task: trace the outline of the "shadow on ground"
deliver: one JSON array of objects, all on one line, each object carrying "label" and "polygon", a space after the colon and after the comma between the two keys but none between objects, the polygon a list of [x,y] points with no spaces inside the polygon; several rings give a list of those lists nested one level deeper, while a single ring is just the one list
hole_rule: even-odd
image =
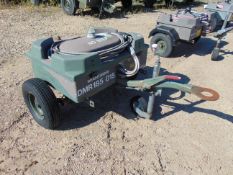
[{"label": "shadow on ground", "polygon": [[204,4],[208,4],[202,1],[193,1],[192,3],[192,0],[188,0],[189,2],[187,5],[187,1],[182,2],[184,3],[180,2],[179,4],[179,2],[175,2],[174,5],[174,7],[180,9],[184,9],[188,7],[193,7],[191,8],[197,7],[201,7],[199,6],[203,7],[203,12],[204,10]]},{"label": "shadow on ground", "polygon": [[[172,54],[172,58],[175,58],[183,56],[184,57],[189,57],[194,54],[194,55],[203,56],[210,54],[212,54],[211,53],[216,45],[217,40],[218,39],[214,40],[210,38],[201,38],[196,44],[182,43],[178,44],[175,48]],[[222,48],[229,43],[225,41],[222,41],[220,45],[220,48]],[[230,53],[225,53],[228,54],[232,54]],[[224,51],[223,49],[222,51]]]},{"label": "shadow on ground", "polygon": [[78,10],[76,14],[78,16],[90,16],[101,19],[116,18],[116,19],[129,18],[125,15],[129,14],[144,13],[154,13],[159,12],[152,8],[147,8],[140,4],[136,4],[138,5],[132,5],[134,6],[130,9],[127,9],[127,10],[120,7],[117,7],[114,13],[108,13],[103,11],[103,12],[100,17],[100,13],[98,9],[93,9],[82,11],[83,10]]},{"label": "shadow on ground", "polygon": [[187,3],[179,3],[169,4],[167,5],[164,3],[157,4],[155,3],[153,8],[147,8],[141,3],[134,4],[131,9],[124,9],[121,7],[117,7],[114,13],[107,13],[103,11],[100,18],[100,12],[97,8],[88,10],[77,10],[76,15],[79,16],[91,16],[102,19],[111,18],[121,19],[122,18],[127,18],[126,16],[127,14],[146,13],[150,12],[151,13],[156,12],[160,12],[158,11],[165,8],[173,10],[180,9],[184,9],[188,7],[194,7],[203,6],[204,3],[200,1],[196,1],[191,3],[190,2],[187,6]]},{"label": "shadow on ground", "polygon": [[[75,104],[73,103],[65,105],[62,109],[62,113],[63,119],[62,124],[58,130],[67,130],[84,127],[98,120],[106,115],[112,111],[128,119],[135,119],[137,118],[131,110],[130,105],[130,99],[136,95],[140,95],[148,99],[148,94],[144,92],[140,92],[133,90],[128,90],[114,86],[112,86],[92,97],[92,99],[95,103],[95,108],[90,107],[86,104]],[[158,120],[162,118],[167,117],[171,115],[180,111],[184,111],[188,113],[192,113],[196,111],[209,114],[229,121],[233,123],[233,116],[224,113],[216,110],[197,107],[196,106],[200,104],[206,102],[202,100],[194,102],[188,102],[191,104],[179,104],[176,100],[184,98],[185,94],[181,93],[177,95],[177,91],[170,89],[163,89],[161,97],[157,97],[155,102],[153,116],[151,120]],[[171,73],[164,69],[161,69],[161,75],[175,75],[181,77],[181,83],[189,83],[190,80],[189,77],[179,73]],[[146,75],[140,74],[137,79],[143,79],[143,77],[150,77],[153,67],[147,67]],[[166,105],[170,106],[173,110],[169,112],[161,114],[161,105]],[[177,97],[173,97],[175,93]]]}]

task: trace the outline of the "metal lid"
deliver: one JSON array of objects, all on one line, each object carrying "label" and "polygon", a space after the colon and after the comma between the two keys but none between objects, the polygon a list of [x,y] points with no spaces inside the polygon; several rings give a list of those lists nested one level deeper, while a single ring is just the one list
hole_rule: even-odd
[{"label": "metal lid", "polygon": [[86,53],[99,51],[113,47],[121,43],[121,41],[119,37],[113,34],[101,33],[95,34],[95,37],[93,38],[84,37],[76,38],[71,39],[62,41],[59,45],[58,47],[60,51],[65,53],[70,54]]}]

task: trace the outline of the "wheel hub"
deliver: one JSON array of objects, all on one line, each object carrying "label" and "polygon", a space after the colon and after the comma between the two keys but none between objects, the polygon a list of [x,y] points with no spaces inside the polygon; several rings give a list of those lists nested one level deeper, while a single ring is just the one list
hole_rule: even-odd
[{"label": "wheel hub", "polygon": [[64,8],[68,10],[71,8],[71,0],[64,0]]},{"label": "wheel hub", "polygon": [[44,113],[41,106],[38,102],[38,101],[33,94],[29,94],[28,96],[30,104],[32,108],[32,109],[36,115],[38,119],[43,120],[44,120]]},{"label": "wheel hub", "polygon": [[161,40],[159,41],[158,41],[157,45],[158,43],[158,49],[162,51],[163,53],[165,51],[167,47],[165,42]]}]

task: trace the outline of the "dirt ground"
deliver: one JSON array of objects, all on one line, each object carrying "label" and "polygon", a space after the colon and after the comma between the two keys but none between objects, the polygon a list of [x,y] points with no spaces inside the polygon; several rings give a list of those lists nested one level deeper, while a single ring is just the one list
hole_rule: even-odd
[{"label": "dirt ground", "polygon": [[[180,99],[171,99],[171,97],[178,97],[179,93],[172,91],[164,91],[161,98],[156,99],[155,112],[152,120],[135,119],[128,105],[133,93],[122,90],[116,94],[111,88],[97,96],[97,108],[93,109],[84,105],[70,105],[63,109],[63,124],[55,131],[46,130],[36,124],[27,110],[22,98],[21,85],[27,79],[33,77],[30,62],[24,55],[34,40],[45,37],[58,36],[84,35],[90,26],[110,26],[123,31],[133,31],[143,34],[145,41],[149,44],[148,34],[155,24],[159,12],[143,13],[128,15],[124,18],[114,17],[110,19],[100,20],[90,16],[67,16],[58,9],[33,10],[26,8],[19,8],[15,9],[0,10],[0,127],[0,174],[72,174],[89,175],[93,174],[132,175],[163,175],[185,175],[210,174],[229,175],[233,174],[233,85],[232,67],[233,63],[232,54],[233,42],[233,32],[228,35],[224,44],[224,59],[214,62],[210,60],[210,53],[215,43],[214,38],[210,37],[202,38],[195,46],[187,45],[182,45],[177,48],[172,58],[166,58],[162,59],[163,72],[181,76],[184,82],[213,88],[220,93],[221,97],[217,102],[208,102],[200,101],[196,96],[186,95]],[[151,51],[148,56],[148,67],[153,66],[153,57]]]}]

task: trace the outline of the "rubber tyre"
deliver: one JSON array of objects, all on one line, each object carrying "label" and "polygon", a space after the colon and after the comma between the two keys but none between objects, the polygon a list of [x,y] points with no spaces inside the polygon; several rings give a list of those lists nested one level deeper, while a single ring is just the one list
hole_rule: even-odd
[{"label": "rubber tyre", "polygon": [[169,57],[171,54],[173,49],[172,40],[170,36],[165,34],[160,33],[156,33],[152,38],[150,42],[150,44],[151,48],[153,44],[158,44],[157,51],[158,55],[162,56],[163,57]]},{"label": "rubber tyre", "polygon": [[42,0],[31,0],[31,4],[35,6],[39,6],[39,5],[41,1]]},{"label": "rubber tyre", "polygon": [[132,3],[133,5],[132,0],[121,0],[122,7],[125,9],[131,9],[132,7]]},{"label": "rubber tyre", "polygon": [[218,22],[217,18],[213,18],[210,22],[210,32],[212,32],[216,31],[216,30],[218,26]]},{"label": "rubber tyre", "polygon": [[77,6],[77,1],[75,0],[61,0],[61,6],[64,12],[68,15],[75,15],[76,11],[78,7]]},{"label": "rubber tyre", "polygon": [[218,48],[214,48],[211,55],[211,60],[213,61],[217,61],[219,57],[219,53],[220,49]]},{"label": "rubber tyre", "polygon": [[140,104],[140,109],[145,112],[146,112],[147,108],[147,103],[145,99],[141,96],[133,96],[135,97],[131,98],[130,103],[130,107],[132,111],[137,117],[142,117],[138,115],[134,108],[134,104],[137,103],[139,103],[140,101],[141,106]]},{"label": "rubber tyre", "polygon": [[28,80],[23,83],[22,88],[22,89],[24,100],[27,106],[35,121],[41,126],[47,129],[54,129],[58,127],[60,123],[61,118],[60,115],[60,111],[58,102],[53,92],[50,88],[45,81],[42,80],[37,78],[33,78]]},{"label": "rubber tyre", "polygon": [[144,0],[144,4],[146,8],[153,8],[153,6],[155,2],[154,0]]}]

